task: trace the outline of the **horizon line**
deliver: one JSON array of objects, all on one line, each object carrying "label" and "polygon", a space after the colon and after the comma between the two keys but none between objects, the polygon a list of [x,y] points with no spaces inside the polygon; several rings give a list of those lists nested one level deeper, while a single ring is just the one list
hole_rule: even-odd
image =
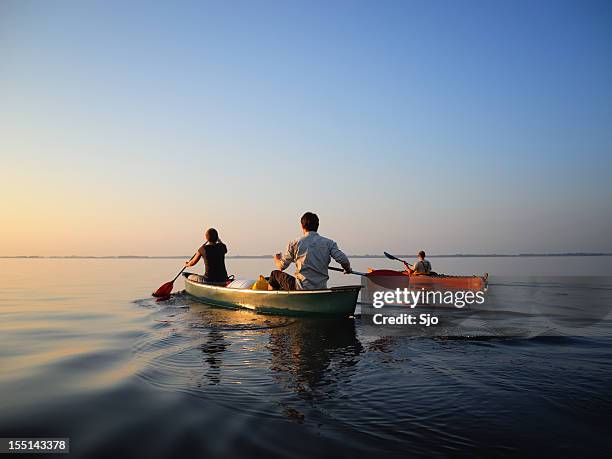
[{"label": "horizon line", "polygon": [[[0,255],[0,259],[190,259],[188,255],[183,256],[179,255],[164,256],[158,255],[105,255],[101,256],[87,255],[49,255],[45,256],[37,255],[16,255],[12,256],[4,255]],[[560,252],[556,253],[529,253],[507,254],[498,254],[494,253],[488,254],[463,254],[459,253],[453,254],[439,254],[429,255],[428,258],[453,258],[520,257],[551,257],[574,256],[612,256],[612,252]],[[232,259],[261,259],[272,258],[272,255],[230,255],[225,258]],[[361,254],[355,255],[346,255],[350,258],[387,258],[383,255]],[[403,258],[412,258],[414,255],[401,254],[396,256]]]}]

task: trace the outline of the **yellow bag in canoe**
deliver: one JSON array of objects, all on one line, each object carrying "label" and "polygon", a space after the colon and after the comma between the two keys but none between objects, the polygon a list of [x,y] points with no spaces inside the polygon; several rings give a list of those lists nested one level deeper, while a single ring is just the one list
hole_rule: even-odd
[{"label": "yellow bag in canoe", "polygon": [[260,275],[258,280],[255,282],[251,288],[254,290],[268,290],[269,283],[268,282],[264,277],[263,275]]}]

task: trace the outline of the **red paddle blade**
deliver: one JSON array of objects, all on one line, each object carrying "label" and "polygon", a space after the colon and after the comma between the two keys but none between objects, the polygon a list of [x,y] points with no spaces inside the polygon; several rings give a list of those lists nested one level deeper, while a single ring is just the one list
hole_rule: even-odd
[{"label": "red paddle blade", "polygon": [[170,295],[172,291],[173,287],[173,282],[167,282],[158,288],[153,294],[154,297],[166,297]]}]

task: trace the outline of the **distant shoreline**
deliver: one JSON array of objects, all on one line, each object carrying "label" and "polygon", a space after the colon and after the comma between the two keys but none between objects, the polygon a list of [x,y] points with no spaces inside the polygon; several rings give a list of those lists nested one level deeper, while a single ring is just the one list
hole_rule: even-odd
[{"label": "distant shoreline", "polygon": [[[449,254],[431,255],[427,258],[506,258],[529,257],[582,257],[587,256],[591,257],[600,256],[612,256],[612,253],[605,253],[577,252],[575,253],[534,253],[512,254]],[[18,256],[0,256],[0,259],[189,259],[190,255],[180,256],[141,256],[137,255],[103,256],[77,256],[73,255],[67,256],[48,256],[26,255]],[[231,259],[262,259],[271,258],[271,255],[233,255],[226,258]],[[349,255],[350,258],[365,258],[380,259],[385,257],[381,255]],[[405,255],[396,255],[400,258],[405,258],[412,259],[414,255]]]}]

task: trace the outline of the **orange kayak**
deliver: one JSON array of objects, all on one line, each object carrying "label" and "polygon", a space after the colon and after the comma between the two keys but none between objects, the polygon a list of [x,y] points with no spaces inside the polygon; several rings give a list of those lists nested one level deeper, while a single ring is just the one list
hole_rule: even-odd
[{"label": "orange kayak", "polygon": [[427,290],[454,290],[481,291],[487,289],[488,279],[488,273],[481,276],[474,275],[470,276],[455,276],[439,274],[435,275],[411,275],[405,271],[386,270],[372,270],[366,274],[368,279],[384,288],[398,288],[419,289],[423,288]]}]

